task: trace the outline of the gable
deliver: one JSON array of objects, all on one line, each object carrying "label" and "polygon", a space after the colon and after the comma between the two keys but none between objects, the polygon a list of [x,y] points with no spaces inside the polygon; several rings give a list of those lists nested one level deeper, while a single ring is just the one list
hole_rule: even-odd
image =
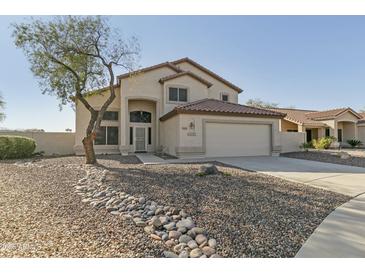
[{"label": "gable", "polygon": [[354,114],[351,110],[347,110],[347,111],[341,114],[337,117],[336,116],[336,121],[339,121],[344,120],[349,121],[347,120],[353,121],[355,122],[359,120],[358,116]]},{"label": "gable", "polygon": [[213,72],[212,72],[205,68],[197,64],[193,63],[190,60],[185,62],[183,58],[182,61],[178,60],[173,62],[178,68],[184,71],[190,71],[194,73],[207,80],[213,84],[212,88],[214,87],[222,89],[226,91],[229,91],[241,93],[242,91],[240,88],[234,85]]}]

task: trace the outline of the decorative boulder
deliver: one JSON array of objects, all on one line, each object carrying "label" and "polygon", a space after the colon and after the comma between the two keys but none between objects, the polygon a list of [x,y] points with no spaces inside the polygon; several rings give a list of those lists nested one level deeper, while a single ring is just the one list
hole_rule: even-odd
[{"label": "decorative boulder", "polygon": [[338,155],[339,155],[341,159],[347,159],[351,158],[351,155],[346,152],[339,152]]},{"label": "decorative boulder", "polygon": [[200,165],[200,169],[199,173],[202,174],[207,175],[211,175],[218,174],[218,170],[216,166],[212,164],[205,164],[201,166]]}]

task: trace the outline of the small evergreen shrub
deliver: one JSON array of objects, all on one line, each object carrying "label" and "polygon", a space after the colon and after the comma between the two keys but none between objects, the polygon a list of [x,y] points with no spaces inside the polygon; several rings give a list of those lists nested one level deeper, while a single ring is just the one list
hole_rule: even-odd
[{"label": "small evergreen shrub", "polygon": [[355,139],[349,139],[351,140],[347,140],[347,143],[353,148],[363,145],[361,144],[363,143],[359,140]]},{"label": "small evergreen shrub", "polygon": [[315,140],[317,139],[312,140],[313,147],[316,149],[328,149],[332,143],[332,142],[336,140],[336,138],[332,136],[328,137],[323,137],[319,139]]},{"label": "small evergreen shrub", "polygon": [[12,136],[0,135],[0,159],[13,159],[26,158],[31,157],[36,147],[36,145],[35,140],[27,137],[17,136]]},{"label": "small evergreen shrub", "polygon": [[313,146],[312,142],[305,142],[301,144],[300,147],[302,149],[305,151],[309,151],[307,150],[314,147]]}]

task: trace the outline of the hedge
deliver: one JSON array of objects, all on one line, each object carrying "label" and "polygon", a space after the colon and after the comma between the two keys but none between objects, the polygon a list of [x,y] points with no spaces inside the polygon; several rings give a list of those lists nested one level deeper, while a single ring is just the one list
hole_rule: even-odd
[{"label": "hedge", "polygon": [[36,143],[34,139],[26,137],[18,136],[12,136],[0,135],[0,159],[9,159],[26,158],[31,157],[36,147]]}]

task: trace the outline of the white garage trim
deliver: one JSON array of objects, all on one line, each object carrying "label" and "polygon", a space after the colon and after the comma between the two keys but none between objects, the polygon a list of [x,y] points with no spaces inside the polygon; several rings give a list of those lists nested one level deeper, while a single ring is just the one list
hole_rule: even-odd
[{"label": "white garage trim", "polygon": [[207,151],[207,146],[206,142],[207,134],[207,124],[210,123],[227,124],[256,125],[266,125],[270,127],[270,134],[269,138],[270,142],[269,155],[271,155],[274,149],[274,139],[273,141],[274,131],[273,122],[262,121],[243,121],[231,120],[211,119],[204,119],[202,120],[203,124],[203,137],[202,135],[203,141],[203,150],[206,155]]}]

